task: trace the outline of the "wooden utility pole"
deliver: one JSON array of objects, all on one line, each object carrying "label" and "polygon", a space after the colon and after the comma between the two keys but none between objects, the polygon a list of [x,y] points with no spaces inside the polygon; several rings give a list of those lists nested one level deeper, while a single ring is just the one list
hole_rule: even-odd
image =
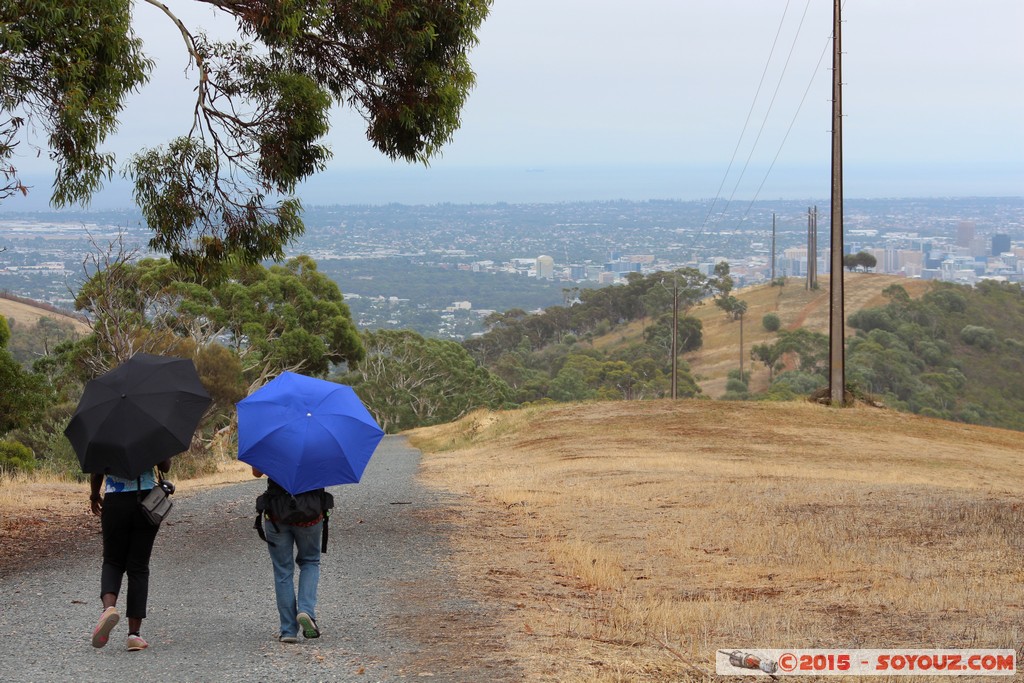
[{"label": "wooden utility pole", "polygon": [[745,310],[741,310],[739,315],[740,329],[740,335],[739,339],[740,349],[739,367],[740,375],[740,380],[745,382],[743,371],[744,363],[744,353],[743,326],[745,314]]},{"label": "wooden utility pole", "polygon": [[817,211],[816,207],[808,207],[807,259],[807,271],[806,288],[809,290],[817,289]]},{"label": "wooden utility pole", "polygon": [[773,211],[772,220],[772,231],[771,254],[771,282],[774,286],[776,278],[776,215]]},{"label": "wooden utility pole", "polygon": [[677,376],[678,352],[677,348],[679,296],[678,287],[678,273],[673,273],[672,306],[672,322],[671,345],[671,397],[673,400],[677,399]]},{"label": "wooden utility pole", "polygon": [[842,95],[841,50],[841,0],[834,0],[833,20],[832,129],[831,212],[830,333],[830,359],[829,382],[831,406],[838,407],[843,406],[845,389],[844,346],[843,227]]}]

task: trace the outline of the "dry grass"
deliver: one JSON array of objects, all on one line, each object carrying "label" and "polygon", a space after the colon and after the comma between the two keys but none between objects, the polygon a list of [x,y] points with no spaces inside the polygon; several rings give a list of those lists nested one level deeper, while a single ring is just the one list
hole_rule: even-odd
[{"label": "dry grass", "polygon": [[457,563],[462,584],[506,613],[507,647],[537,681],[674,681],[700,679],[713,672],[715,649],[794,647],[1020,647],[1024,638],[1024,456],[1019,433],[932,420],[864,407],[836,410],[807,403],[771,404],[660,401],[544,407],[497,414],[477,413],[456,424],[412,431],[412,442],[426,451],[422,476],[429,485],[458,494]]},{"label": "dry grass", "polygon": [[77,318],[50,311],[28,304],[0,297],[0,315],[8,319],[14,319],[21,325],[34,326],[40,317],[50,317],[60,321],[70,322],[78,334],[88,334],[91,330],[87,323]]}]

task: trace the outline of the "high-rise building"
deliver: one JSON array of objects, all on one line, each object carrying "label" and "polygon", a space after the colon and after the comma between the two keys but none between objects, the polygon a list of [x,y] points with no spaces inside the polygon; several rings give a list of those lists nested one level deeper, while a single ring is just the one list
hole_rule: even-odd
[{"label": "high-rise building", "polygon": [[994,234],[992,237],[992,246],[991,255],[996,256],[1011,250],[1011,242],[1009,234]]},{"label": "high-rise building", "polygon": [[975,235],[975,223],[972,221],[960,221],[957,228],[957,246],[962,247],[970,247]]},{"label": "high-rise building", "polygon": [[544,279],[553,279],[553,275],[554,261],[552,257],[545,255],[541,255],[536,260],[536,268],[537,278]]}]

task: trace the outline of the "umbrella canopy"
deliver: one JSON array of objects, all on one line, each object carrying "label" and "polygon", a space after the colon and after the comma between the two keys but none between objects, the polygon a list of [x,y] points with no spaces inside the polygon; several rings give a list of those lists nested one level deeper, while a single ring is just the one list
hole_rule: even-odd
[{"label": "umbrella canopy", "polygon": [[351,387],[290,372],[285,372],[236,404],[238,419],[238,458],[263,472],[293,495],[317,488],[359,481],[370,458],[384,433]]},{"label": "umbrella canopy", "polygon": [[88,382],[78,406],[64,432],[77,453],[83,472],[109,474],[133,479],[163,460],[188,448],[199,421],[212,401],[200,381],[193,362],[189,359],[138,353],[122,365]]}]

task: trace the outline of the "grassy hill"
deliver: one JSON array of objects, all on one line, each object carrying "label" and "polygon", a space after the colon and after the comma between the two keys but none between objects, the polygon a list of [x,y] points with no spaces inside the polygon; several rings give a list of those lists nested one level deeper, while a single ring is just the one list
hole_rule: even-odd
[{"label": "grassy hill", "polygon": [[[805,328],[827,334],[829,323],[829,276],[819,277],[819,289],[806,290],[803,278],[788,278],[784,287],[760,285],[734,290],[733,295],[749,304],[744,322],[743,370],[752,370],[751,391],[763,391],[768,387],[768,371],[763,365],[752,363],[749,356],[750,346],[769,341],[775,336],[763,329],[761,322],[766,313],[775,313],[780,317],[783,329]],[[700,319],[703,326],[703,348],[685,357],[704,394],[715,399],[724,394],[728,372],[740,368],[740,323],[727,319],[723,312],[710,301],[693,309],[690,314]],[[888,302],[880,293],[889,285],[898,284],[904,287],[912,298],[916,298],[928,290],[930,282],[891,275],[864,273],[844,273],[844,312],[847,317],[861,309],[883,305]],[[636,321],[626,328],[616,330],[595,341],[596,348],[610,349],[633,342],[641,338],[646,321]]]},{"label": "grassy hill", "polygon": [[41,317],[48,317],[67,322],[73,325],[75,330],[81,334],[87,334],[90,330],[88,324],[78,317],[55,311],[40,305],[21,300],[14,300],[0,295],[0,315],[9,320],[15,320],[19,324],[24,324],[28,326],[34,326]]},{"label": "grassy hill", "polygon": [[568,404],[472,415],[456,423],[412,431],[411,442],[424,450],[423,481],[452,495],[452,512],[442,521],[453,528],[453,580],[507,614],[502,645],[533,681],[714,681],[716,651],[738,648],[1020,648],[1024,638],[1024,574],[1019,559],[1024,549],[1024,452],[1018,432],[947,422],[870,407],[835,409],[804,402],[758,403],[685,400]]}]

